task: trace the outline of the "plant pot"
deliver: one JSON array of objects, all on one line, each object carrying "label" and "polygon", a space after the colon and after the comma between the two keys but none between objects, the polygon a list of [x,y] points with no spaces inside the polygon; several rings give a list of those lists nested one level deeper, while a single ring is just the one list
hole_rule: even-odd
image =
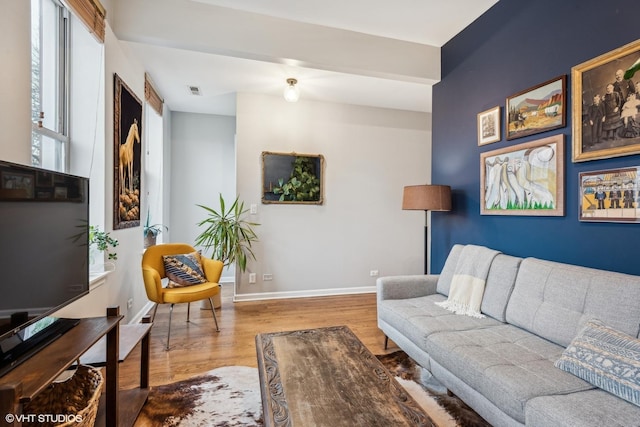
[{"label": "plant pot", "polygon": [[150,233],[144,237],[144,248],[147,248],[156,244],[157,235]]},{"label": "plant pot", "polygon": [[[212,297],[212,301],[215,309],[217,309],[221,307],[221,293],[218,293]],[[201,301],[200,309],[205,310],[210,310],[211,308],[208,300],[206,299]]]}]

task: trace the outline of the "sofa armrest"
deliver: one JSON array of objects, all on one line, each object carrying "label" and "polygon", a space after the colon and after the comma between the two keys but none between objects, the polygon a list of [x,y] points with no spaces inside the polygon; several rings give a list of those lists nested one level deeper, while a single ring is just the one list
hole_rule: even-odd
[{"label": "sofa armrest", "polygon": [[402,276],[390,276],[378,278],[376,282],[377,290],[377,301],[393,299],[405,299],[431,295],[436,293],[436,288],[439,275],[404,275]]}]

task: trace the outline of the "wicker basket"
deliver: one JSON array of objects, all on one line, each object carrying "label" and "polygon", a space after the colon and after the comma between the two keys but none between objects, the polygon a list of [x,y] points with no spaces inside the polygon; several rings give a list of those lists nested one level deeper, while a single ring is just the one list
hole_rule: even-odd
[{"label": "wicker basket", "polygon": [[103,382],[103,376],[99,370],[89,366],[80,365],[72,377],[62,382],[53,383],[40,393],[31,401],[24,405],[23,413],[35,416],[27,418],[29,422],[24,422],[22,426],[40,426],[49,427],[53,426],[64,427],[90,427],[94,425],[97,413]]}]

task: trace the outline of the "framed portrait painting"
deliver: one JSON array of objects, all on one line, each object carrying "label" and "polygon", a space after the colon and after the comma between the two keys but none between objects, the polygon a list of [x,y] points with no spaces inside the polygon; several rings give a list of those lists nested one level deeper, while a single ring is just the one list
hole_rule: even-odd
[{"label": "framed portrait painting", "polygon": [[114,198],[113,229],[120,229],[140,226],[141,186],[141,148],[142,126],[142,102],[117,74],[114,74]]},{"label": "framed portrait painting", "polygon": [[640,153],[640,70],[640,40],[639,40],[572,67],[572,145],[573,149],[572,162],[578,162],[636,154]]},{"label": "framed portrait painting", "polygon": [[640,166],[623,168],[579,173],[580,192],[579,221],[635,223],[640,222],[640,201],[638,197],[640,185]]},{"label": "framed portrait painting", "polygon": [[267,204],[273,203],[292,204],[323,204],[324,194],[323,176],[324,162],[324,156],[320,155],[289,153],[262,152],[262,181],[263,185],[262,198],[262,203]]},{"label": "framed portrait painting", "polygon": [[564,135],[560,134],[534,141],[487,152],[481,154],[481,215],[488,215],[564,216]]},{"label": "framed portrait painting", "polygon": [[510,140],[564,127],[566,123],[566,75],[562,75],[506,98],[506,139]]},{"label": "framed portrait painting", "polygon": [[500,141],[501,137],[500,108],[501,107],[497,106],[493,108],[477,114],[478,141],[479,146],[495,142]]}]

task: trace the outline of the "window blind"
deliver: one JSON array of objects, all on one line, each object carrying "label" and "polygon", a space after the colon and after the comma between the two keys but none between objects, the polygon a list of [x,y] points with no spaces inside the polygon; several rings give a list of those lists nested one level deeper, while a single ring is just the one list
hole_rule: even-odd
[{"label": "window blind", "polygon": [[65,0],[66,4],[81,21],[86,25],[89,30],[96,38],[99,42],[104,43],[105,35],[105,26],[106,10],[100,2],[100,0]]},{"label": "window blind", "polygon": [[145,89],[144,87],[145,95],[145,99],[148,104],[162,117],[163,105],[163,101],[153,85],[149,76],[146,72],[145,75]]}]

